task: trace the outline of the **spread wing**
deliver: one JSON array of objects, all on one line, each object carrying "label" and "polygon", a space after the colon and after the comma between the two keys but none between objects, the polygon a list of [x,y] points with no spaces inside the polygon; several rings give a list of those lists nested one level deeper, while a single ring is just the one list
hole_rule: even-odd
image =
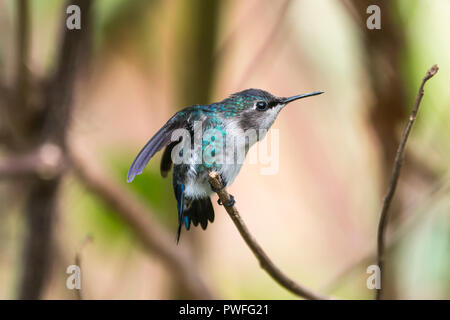
[{"label": "spread wing", "polygon": [[142,173],[145,167],[154,154],[160,150],[171,142],[171,136],[173,131],[181,127],[181,123],[180,119],[175,120],[176,114],[152,137],[142,149],[137,156],[133,162],[128,172],[127,178],[127,182],[133,181],[134,177]]}]

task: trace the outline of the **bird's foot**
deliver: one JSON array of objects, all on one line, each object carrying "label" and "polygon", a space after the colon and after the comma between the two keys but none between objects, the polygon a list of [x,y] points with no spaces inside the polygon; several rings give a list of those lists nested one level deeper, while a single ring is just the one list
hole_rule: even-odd
[{"label": "bird's foot", "polygon": [[222,184],[221,188],[216,189],[213,185],[210,185],[213,192],[217,193],[223,190],[226,186],[226,181],[223,177],[222,174],[220,174],[221,186]]},{"label": "bird's foot", "polygon": [[232,195],[228,195],[230,196],[230,200],[226,203],[222,203],[222,202],[219,198],[217,202],[219,205],[223,205],[225,207],[230,207],[234,206],[235,202],[234,196]]}]

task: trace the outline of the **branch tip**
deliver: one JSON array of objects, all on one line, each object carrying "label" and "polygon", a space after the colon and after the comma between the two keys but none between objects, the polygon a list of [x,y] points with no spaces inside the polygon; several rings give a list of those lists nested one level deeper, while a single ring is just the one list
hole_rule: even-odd
[{"label": "branch tip", "polygon": [[403,161],[406,144],[413,125],[424,94],[424,84],[437,73],[439,69],[436,63],[427,71],[420,85],[414,105],[408,122],[403,132],[396,154],[390,180],[386,194],[383,200],[378,227],[377,240],[377,263],[379,267],[381,276],[381,288],[376,290],[376,299],[380,301],[383,291],[383,281],[384,277],[383,273],[384,259],[385,235],[389,219],[389,209],[396,190],[397,185]]}]

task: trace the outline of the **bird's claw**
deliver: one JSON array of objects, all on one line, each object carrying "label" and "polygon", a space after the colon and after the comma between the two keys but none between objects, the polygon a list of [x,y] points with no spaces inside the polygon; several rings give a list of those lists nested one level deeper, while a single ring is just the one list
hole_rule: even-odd
[{"label": "bird's claw", "polygon": [[226,203],[222,203],[222,202],[219,198],[217,202],[219,205],[223,205],[225,207],[230,207],[234,206],[235,202],[234,196],[232,195],[228,195],[230,196],[230,200]]}]

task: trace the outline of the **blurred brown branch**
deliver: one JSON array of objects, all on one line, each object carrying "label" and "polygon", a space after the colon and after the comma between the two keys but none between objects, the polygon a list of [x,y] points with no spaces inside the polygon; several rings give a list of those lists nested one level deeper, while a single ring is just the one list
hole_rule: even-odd
[{"label": "blurred brown branch", "polygon": [[[402,75],[403,57],[405,50],[405,38],[404,31],[399,21],[396,20],[397,11],[395,2],[379,0],[353,0],[341,2],[358,25],[364,52],[363,56],[366,68],[368,84],[372,94],[372,105],[370,111],[370,119],[374,131],[377,137],[382,157],[382,168],[386,181],[390,173],[389,169],[399,142],[397,134],[397,128],[406,115],[407,109],[405,86],[405,80]],[[382,30],[369,30],[366,25],[367,14],[366,9],[373,4],[379,6],[382,13]]]},{"label": "blurred brown branch", "polygon": [[199,299],[209,299],[213,298],[213,294],[201,275],[198,268],[187,254],[173,245],[174,241],[163,228],[159,226],[158,222],[151,218],[152,214],[129,192],[124,188],[99,173],[99,170],[95,169],[80,157],[72,154],[72,164],[76,174],[84,185],[104,201],[108,205],[133,229],[148,251],[157,255],[171,272],[172,276],[177,278],[177,283],[181,286],[190,294],[189,297]]},{"label": "blurred brown branch", "polygon": [[379,222],[377,240],[377,262],[380,269],[381,279],[381,288],[376,290],[376,298],[377,300],[382,298],[383,288],[383,266],[385,258],[384,255],[385,239],[388,217],[388,212],[395,192],[401,169],[403,161],[403,155],[406,144],[408,138],[413,124],[416,118],[424,92],[424,86],[426,82],[436,74],[438,70],[438,66],[434,64],[427,72],[421,83],[415,103],[407,125],[404,131],[395,156],[394,166],[385,198],[384,198]]},{"label": "blurred brown branch", "polygon": [[179,18],[174,26],[174,32],[175,49],[173,52],[173,69],[175,73],[177,100],[180,105],[191,105],[199,103],[207,103],[210,99],[211,92],[214,84],[217,68],[217,62],[214,58],[214,50],[216,43],[218,31],[219,32],[221,8],[225,3],[221,1],[214,1],[192,0],[190,1],[180,1],[176,13]]},{"label": "blurred brown branch", "polygon": [[[74,258],[75,265],[79,267],[81,270],[81,254],[83,250],[86,246],[87,245],[93,241],[93,237],[91,235],[87,235],[83,240],[75,255],[75,260]],[[74,290],[77,298],[79,300],[83,300],[83,294],[82,292],[83,288],[83,284],[80,289],[78,289]],[[81,280],[83,279],[82,277]]]},{"label": "blurred brown branch", "polygon": [[[260,263],[261,268],[265,270],[271,277],[283,287],[295,294],[306,299],[316,300],[319,299],[329,299],[329,298],[314,292],[309,289],[302,286],[287,276],[274,264],[254,238],[248,229],[234,205],[230,206],[224,206],[227,212],[237,228],[244,240]],[[211,172],[209,175],[209,182],[218,195],[220,200],[223,204],[230,203],[230,196],[223,185],[220,177],[217,172]]]},{"label": "blurred brown branch", "polygon": [[0,180],[7,179],[15,178],[23,176],[28,176],[34,174],[38,172],[40,167],[39,158],[36,153],[22,155],[9,157],[0,161]]},{"label": "blurred brown branch", "polygon": [[14,155],[8,158],[2,159],[0,162],[0,180],[5,179],[12,179],[20,177],[27,177],[35,175],[43,179],[51,179],[59,175],[66,168],[66,164],[63,158],[61,150],[55,144],[44,144],[35,151],[23,154]]},{"label": "blurred brown branch", "polygon": [[[20,141],[12,150],[20,150],[20,153],[30,153],[37,145],[41,145],[44,151],[44,165],[46,158],[56,160],[63,158],[66,148],[66,139],[72,106],[72,100],[75,79],[83,65],[81,59],[87,52],[86,48],[90,38],[91,17],[90,13],[92,0],[77,0],[67,1],[66,5],[78,5],[83,15],[83,21],[81,30],[68,30],[65,25],[65,10],[61,18],[61,37],[60,48],[57,54],[54,72],[44,81],[43,100],[38,103],[31,104],[30,79],[27,67],[30,28],[29,4],[27,0],[23,0],[17,3],[18,17],[18,50],[16,94],[16,110],[9,111],[14,122],[14,126],[20,129],[13,134],[20,137]],[[22,273],[19,284],[19,291],[18,295],[20,299],[39,299],[42,295],[48,274],[51,259],[53,224],[57,209],[57,201],[59,188],[63,175],[63,171],[58,171],[53,175],[33,175],[27,180],[28,185],[24,210],[26,225],[25,237],[23,251]],[[23,161],[23,170],[26,166],[27,161]],[[27,124],[22,128],[23,123]]]},{"label": "blurred brown branch", "polygon": [[29,108],[28,102],[29,96],[29,72],[27,64],[29,58],[30,36],[30,21],[29,4],[28,0],[20,0],[17,4],[17,28],[16,49],[17,55],[16,70],[15,107],[17,112],[11,112],[12,115],[16,115],[23,119],[15,119],[15,125],[19,126],[22,132],[22,135],[26,134],[25,132],[29,118],[28,108]]},{"label": "blurred brown branch", "polygon": [[[91,37],[91,0],[68,0],[65,7],[74,4],[79,6],[82,13],[82,30],[68,30],[65,25],[65,10],[62,18],[61,39],[53,72],[39,83],[35,88],[29,85],[29,72],[27,66],[29,31],[29,5],[27,0],[22,0],[17,7],[19,17],[18,60],[17,88],[11,89],[1,85],[1,103],[9,107],[4,114],[11,118],[11,125],[1,127],[7,130],[5,137],[23,138],[19,143],[15,141],[8,148],[11,154],[0,162],[0,178],[14,178],[26,176],[28,185],[26,199],[25,213],[27,226],[23,251],[23,267],[18,296],[22,299],[37,299],[41,297],[48,274],[52,249],[52,227],[57,207],[57,197],[65,168],[73,160],[76,173],[86,185],[118,212],[125,221],[133,227],[147,249],[157,254],[172,272],[181,287],[186,289],[189,298],[211,298],[212,294],[189,256],[170,245],[170,237],[156,222],[152,221],[147,210],[132,198],[130,194],[85,165],[78,159],[66,159],[67,143],[66,139],[70,121],[75,80],[87,64]],[[41,101],[31,101],[25,96],[37,94],[44,96]],[[14,124],[27,121],[24,129]],[[42,92],[28,92],[39,88]],[[14,109],[10,103],[14,97]],[[27,105],[26,111],[23,105]]]}]

